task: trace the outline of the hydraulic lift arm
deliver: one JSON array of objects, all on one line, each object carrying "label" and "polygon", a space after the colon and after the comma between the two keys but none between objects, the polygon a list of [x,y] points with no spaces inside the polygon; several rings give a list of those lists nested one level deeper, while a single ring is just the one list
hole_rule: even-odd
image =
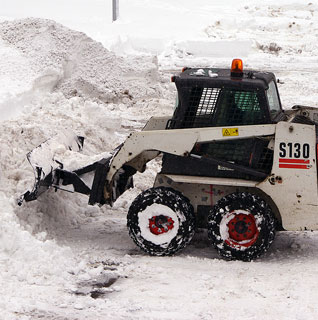
[{"label": "hydraulic lift arm", "polygon": [[[151,119],[152,123],[157,123],[155,127],[147,124],[143,131],[131,133],[122,145],[115,149],[112,156],[101,160],[82,168],[72,171],[63,170],[63,164],[54,159],[51,146],[62,139],[58,137],[48,141],[38,147],[28,154],[28,158],[34,170],[35,176],[35,183],[32,190],[25,193],[20,197],[19,202],[35,200],[43,192],[51,187],[71,192],[76,192],[89,195],[89,204],[113,204],[119,196],[132,186],[132,177],[137,171],[141,172],[145,170],[147,162],[155,158],[161,153],[166,153],[183,157],[193,156],[190,154],[196,143],[200,143],[227,140],[243,139],[255,137],[275,136],[276,124],[233,127],[214,127],[183,129],[163,130],[165,119]],[[82,145],[82,140],[72,134],[68,134],[64,147],[71,149],[71,144]],[[94,177],[91,185],[87,184],[85,177],[84,176],[91,173]],[[230,168],[239,168],[235,164],[221,163]],[[43,152],[49,160],[42,164]],[[210,159],[204,161],[216,161]]]},{"label": "hydraulic lift arm", "polygon": [[159,130],[135,132],[128,137],[110,161],[105,183],[104,188],[104,202],[111,204],[119,197],[122,192],[118,192],[118,182],[125,168],[133,168],[133,175],[136,170],[142,172],[145,170],[146,163],[158,156],[161,153],[167,153],[184,157],[189,156],[196,143],[210,142],[215,141],[241,139],[266,136],[273,136],[275,133],[276,124],[269,124],[267,125],[241,126],[236,128],[230,127],[216,127],[188,129],[164,130]]}]

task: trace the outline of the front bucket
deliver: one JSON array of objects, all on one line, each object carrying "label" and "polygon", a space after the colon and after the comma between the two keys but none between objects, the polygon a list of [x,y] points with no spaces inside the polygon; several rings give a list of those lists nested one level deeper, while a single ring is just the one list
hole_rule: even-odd
[{"label": "front bucket", "polygon": [[37,197],[49,188],[54,183],[54,170],[58,168],[62,169],[64,165],[55,158],[56,154],[60,154],[62,152],[67,150],[78,151],[82,150],[84,139],[83,137],[78,136],[69,130],[63,130],[57,135],[41,144],[33,150],[27,154],[27,158],[33,169],[35,177],[35,182],[31,191],[27,191],[19,198],[18,203],[20,206],[24,201],[31,201],[37,199]]}]

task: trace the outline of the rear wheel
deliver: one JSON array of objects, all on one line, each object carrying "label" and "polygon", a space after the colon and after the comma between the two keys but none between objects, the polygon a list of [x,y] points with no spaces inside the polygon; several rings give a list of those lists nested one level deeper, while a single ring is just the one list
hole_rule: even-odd
[{"label": "rear wheel", "polygon": [[191,240],[194,234],[194,226],[195,222],[193,208],[188,199],[179,192],[171,188],[160,187],[149,189],[140,194],[133,202],[129,210],[127,218],[127,224],[130,235],[134,241],[141,249],[149,254],[160,256],[173,254],[186,246]]},{"label": "rear wheel", "polygon": [[208,232],[212,243],[222,257],[231,260],[238,260],[249,261],[258,257],[262,254],[267,251],[274,239],[275,235],[275,218],[271,209],[265,201],[258,196],[245,192],[241,193],[234,193],[224,197],[214,206],[208,219]]}]

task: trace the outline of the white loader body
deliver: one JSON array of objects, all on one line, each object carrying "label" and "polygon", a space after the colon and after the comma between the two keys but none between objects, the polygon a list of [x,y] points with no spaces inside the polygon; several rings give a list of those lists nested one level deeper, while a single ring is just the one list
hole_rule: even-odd
[{"label": "white loader body", "polygon": [[[106,180],[110,184],[115,183],[116,172],[126,163],[139,171],[144,171],[146,163],[161,153],[166,153],[183,156],[190,155],[196,143],[240,139],[254,137],[266,137],[270,140],[269,147],[274,149],[274,158],[271,173],[262,182],[240,179],[204,177],[184,175],[170,175],[158,174],[155,186],[169,186],[180,191],[189,198],[194,207],[204,204],[214,204],[221,198],[227,194],[237,191],[249,190],[269,198],[274,208],[272,208],[285,230],[318,230],[318,200],[317,177],[317,150],[315,126],[303,124],[284,122],[280,122],[276,124],[243,126],[235,128],[229,127],[218,127],[187,129],[165,130],[166,118],[151,118],[142,132],[132,132],[113,159]],[[227,128],[230,133],[236,131],[234,135],[225,135]]]}]

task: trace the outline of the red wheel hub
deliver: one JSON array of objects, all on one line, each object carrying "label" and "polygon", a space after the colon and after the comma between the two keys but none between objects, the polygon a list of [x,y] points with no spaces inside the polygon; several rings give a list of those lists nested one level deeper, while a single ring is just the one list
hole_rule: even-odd
[{"label": "red wheel hub", "polygon": [[259,234],[259,230],[258,230],[255,218],[252,214],[248,214],[238,213],[232,212],[233,218],[229,221],[227,225],[228,227],[229,237],[226,241],[227,244],[233,247],[239,246],[248,247],[254,244]]},{"label": "red wheel hub", "polygon": [[173,229],[174,225],[174,222],[172,218],[168,216],[161,215],[157,216],[153,216],[150,220],[149,218],[149,228],[152,234],[159,235],[167,232],[172,229]]}]

